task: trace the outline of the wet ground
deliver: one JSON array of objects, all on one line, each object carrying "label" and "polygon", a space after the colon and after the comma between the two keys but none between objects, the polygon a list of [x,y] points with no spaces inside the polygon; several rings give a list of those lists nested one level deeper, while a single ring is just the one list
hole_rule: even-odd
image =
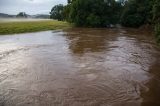
[{"label": "wet ground", "polygon": [[0,36],[0,106],[160,106],[160,50],[150,32],[140,31],[133,29],[87,29],[75,28],[64,31],[49,31],[34,33]]}]

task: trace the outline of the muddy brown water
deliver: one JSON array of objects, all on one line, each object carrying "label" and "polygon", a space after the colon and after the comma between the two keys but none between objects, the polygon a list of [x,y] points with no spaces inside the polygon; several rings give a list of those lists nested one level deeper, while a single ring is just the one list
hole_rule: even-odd
[{"label": "muddy brown water", "polygon": [[150,32],[146,31],[140,31],[133,29],[100,29],[74,28],[63,31],[49,31],[33,33],[10,35],[0,36],[0,106],[160,106],[160,50]]}]

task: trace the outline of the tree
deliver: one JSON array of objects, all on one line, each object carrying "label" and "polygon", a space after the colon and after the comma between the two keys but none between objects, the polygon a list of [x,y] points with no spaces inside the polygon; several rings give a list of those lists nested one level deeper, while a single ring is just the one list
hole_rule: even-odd
[{"label": "tree", "polygon": [[70,12],[70,4],[69,4],[65,6],[64,5],[63,13],[63,17],[66,21],[70,22],[69,16]]},{"label": "tree", "polygon": [[124,9],[122,13],[121,19],[121,23],[123,26],[132,27],[139,27],[144,24],[151,23],[152,21],[152,15],[151,11],[152,11],[153,0],[129,0],[125,3],[124,8]]},{"label": "tree", "polygon": [[116,0],[122,4],[120,5],[126,5],[124,4],[128,1],[126,0]]},{"label": "tree", "polygon": [[116,24],[118,22],[119,18],[118,19],[120,12],[120,3],[116,2],[114,1],[116,0],[72,0],[72,2],[68,5],[69,7],[69,12],[68,17],[70,22],[75,23],[75,25],[79,26],[96,27],[104,27],[111,24]]},{"label": "tree", "polygon": [[160,1],[159,0],[155,0],[154,4],[153,5],[153,20],[156,22],[160,22]]},{"label": "tree", "polygon": [[19,13],[18,13],[16,17],[23,18],[27,18],[27,14],[25,12],[21,12]]},{"label": "tree", "polygon": [[160,4],[159,0],[155,0],[153,7],[153,19],[155,27],[155,35],[157,39],[157,40],[160,44]]},{"label": "tree", "polygon": [[60,21],[64,20],[63,13],[64,6],[61,4],[57,5],[55,5],[51,10],[50,15],[51,13],[50,18],[52,19],[56,19]]}]

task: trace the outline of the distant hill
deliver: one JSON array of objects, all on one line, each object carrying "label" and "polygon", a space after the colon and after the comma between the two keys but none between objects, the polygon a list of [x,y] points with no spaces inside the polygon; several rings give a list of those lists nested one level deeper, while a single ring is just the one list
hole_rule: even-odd
[{"label": "distant hill", "polygon": [[16,15],[11,15],[3,13],[0,13],[0,18],[14,18],[15,16]]},{"label": "distant hill", "polygon": [[[36,18],[49,19],[50,17],[51,16],[46,14],[42,14],[30,15],[26,14],[27,16],[27,18]],[[0,13],[0,18],[16,18],[17,15],[12,15],[4,13]]]}]

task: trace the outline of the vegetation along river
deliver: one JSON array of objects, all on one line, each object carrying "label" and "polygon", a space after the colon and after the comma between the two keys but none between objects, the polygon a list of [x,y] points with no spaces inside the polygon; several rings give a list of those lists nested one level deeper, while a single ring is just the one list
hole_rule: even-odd
[{"label": "vegetation along river", "polygon": [[81,28],[73,28],[73,29],[54,31],[48,31],[42,32],[21,34],[0,36],[0,106],[160,106],[160,50],[150,32],[141,30],[120,28],[114,29],[103,29]]}]

